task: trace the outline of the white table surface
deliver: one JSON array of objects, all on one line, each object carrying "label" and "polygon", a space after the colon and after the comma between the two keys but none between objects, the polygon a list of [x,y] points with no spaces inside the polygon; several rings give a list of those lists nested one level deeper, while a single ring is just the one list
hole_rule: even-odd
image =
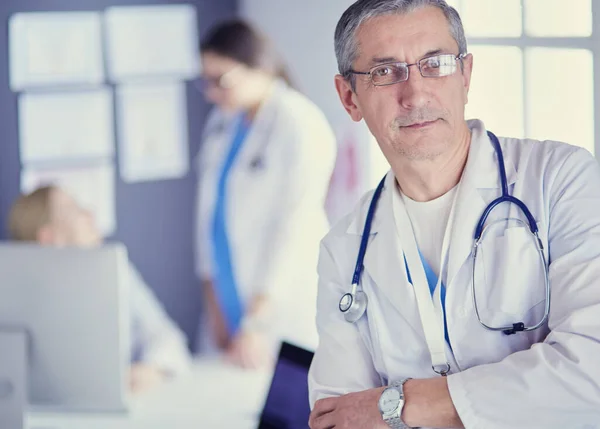
[{"label": "white table surface", "polygon": [[271,371],[248,371],[232,367],[215,358],[196,361],[191,373],[169,382],[151,391],[133,398],[129,413],[125,414],[87,414],[27,413],[25,420],[25,428],[30,429],[198,429],[206,428],[215,429],[256,429],[258,421],[271,380]]}]

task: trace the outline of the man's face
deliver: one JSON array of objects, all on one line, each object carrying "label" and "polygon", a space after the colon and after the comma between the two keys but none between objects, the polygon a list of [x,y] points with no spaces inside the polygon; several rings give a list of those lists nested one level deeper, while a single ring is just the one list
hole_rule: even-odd
[{"label": "man's face", "polygon": [[[354,75],[357,89],[353,92],[350,83],[340,76],[336,76],[336,86],[343,104],[355,121],[364,119],[388,160],[400,156],[410,159],[434,159],[455,144],[465,129],[464,111],[469,89],[472,64],[472,58],[469,54],[464,60],[464,72],[457,62],[457,71],[449,76],[433,78],[423,78],[417,66],[409,66],[409,80],[387,86],[374,86],[367,75]],[[369,20],[362,24],[357,31],[358,55],[353,65],[355,71],[366,72],[376,65],[393,62],[412,64],[428,56],[439,54],[451,54],[458,56],[458,47],[450,32],[449,25],[443,13],[436,7],[424,7],[408,14],[380,16]]]},{"label": "man's face", "polygon": [[50,224],[53,231],[54,244],[63,245],[87,247],[91,247],[99,245],[102,240],[100,233],[93,216],[89,211],[82,208],[75,200],[75,199],[60,189],[53,189],[51,196],[51,219]]}]

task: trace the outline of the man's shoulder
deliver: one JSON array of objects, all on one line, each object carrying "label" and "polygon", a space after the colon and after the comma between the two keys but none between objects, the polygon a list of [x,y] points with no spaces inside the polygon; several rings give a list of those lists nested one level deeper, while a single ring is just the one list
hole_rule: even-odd
[{"label": "man's shoulder", "polygon": [[536,177],[543,181],[548,179],[557,175],[567,160],[571,158],[582,165],[589,163],[595,164],[595,160],[592,154],[584,148],[560,141],[552,140],[543,140],[500,137],[499,139],[502,150],[506,158],[512,161],[519,175],[524,174],[527,178]]},{"label": "man's shoulder", "polygon": [[587,150],[579,146],[556,140],[541,140],[525,138],[498,137],[503,151],[507,151],[513,155],[519,157],[525,155],[533,156],[539,159],[553,160],[554,157],[563,158],[578,152],[585,156],[585,154],[592,156]]}]

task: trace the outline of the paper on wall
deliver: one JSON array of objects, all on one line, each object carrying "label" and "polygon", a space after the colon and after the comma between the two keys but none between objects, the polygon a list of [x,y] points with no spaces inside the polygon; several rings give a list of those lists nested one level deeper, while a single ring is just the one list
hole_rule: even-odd
[{"label": "paper on wall", "polygon": [[173,82],[163,83],[141,83],[120,85],[116,90],[117,106],[117,122],[120,170],[122,178],[125,182],[134,182],[151,180],[181,178],[189,171],[189,155],[185,88],[183,83]]},{"label": "paper on wall", "polygon": [[110,157],[114,155],[113,101],[111,91],[107,88],[101,88],[96,90],[75,92],[53,93],[22,93],[19,98],[19,120],[20,152],[22,164],[60,160]]}]

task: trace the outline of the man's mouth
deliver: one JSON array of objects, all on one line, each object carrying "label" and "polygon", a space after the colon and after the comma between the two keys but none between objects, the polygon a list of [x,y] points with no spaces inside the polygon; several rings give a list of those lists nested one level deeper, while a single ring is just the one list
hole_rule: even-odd
[{"label": "man's mouth", "polygon": [[436,120],[420,122],[418,122],[408,125],[403,126],[400,128],[413,129],[419,129],[424,128],[428,126],[433,125],[436,121],[437,123],[437,118]]}]

